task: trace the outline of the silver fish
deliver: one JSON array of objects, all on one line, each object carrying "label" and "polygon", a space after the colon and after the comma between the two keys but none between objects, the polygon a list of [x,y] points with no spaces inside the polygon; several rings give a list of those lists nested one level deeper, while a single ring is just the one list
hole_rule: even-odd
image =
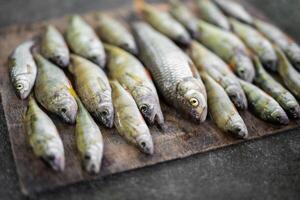
[{"label": "silver fish", "polygon": [[9,69],[10,79],[17,95],[18,97],[22,99],[26,99],[29,95],[34,85],[36,77],[37,71],[37,67],[31,53],[31,48],[35,45],[34,41],[30,40],[19,45],[13,52],[10,56],[8,62]]}]

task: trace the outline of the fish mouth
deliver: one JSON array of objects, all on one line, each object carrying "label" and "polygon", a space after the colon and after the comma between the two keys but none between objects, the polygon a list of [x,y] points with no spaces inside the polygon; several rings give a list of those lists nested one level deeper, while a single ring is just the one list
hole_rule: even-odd
[{"label": "fish mouth", "polygon": [[276,116],[272,119],[276,120],[274,121],[282,125],[286,125],[290,123],[288,122],[290,122],[288,117],[284,111],[281,112],[280,110],[278,110],[274,111],[271,115],[272,118],[272,116]]},{"label": "fish mouth", "polygon": [[234,87],[229,87],[226,91],[228,94],[230,98],[234,104],[237,108],[239,110],[246,110],[248,106],[247,99],[245,95],[245,94],[241,93],[244,91],[240,88],[241,89]]},{"label": "fish mouth", "polygon": [[137,137],[136,141],[137,141],[138,148],[144,153],[150,155],[152,155],[154,152],[154,147],[152,138],[150,134],[150,132],[148,136],[148,134],[144,134]]},{"label": "fish mouth", "polygon": [[134,55],[137,55],[138,54],[138,50],[136,46],[134,45],[130,45],[129,43],[125,43],[121,45],[121,48],[124,49],[130,53]]},{"label": "fish mouth", "polygon": [[68,67],[70,62],[70,58],[67,56],[58,55],[54,57],[53,60],[53,61],[59,65],[60,67],[64,68]]},{"label": "fish mouth", "polygon": [[233,126],[230,131],[232,135],[233,134],[236,138],[243,139],[247,139],[248,137],[248,132],[247,128],[243,125],[239,123],[234,125]]},{"label": "fish mouth", "polygon": [[89,57],[89,61],[90,60],[94,63],[98,65],[103,69],[105,66],[106,62],[106,58],[102,56],[95,56],[97,55]]},{"label": "fish mouth", "polygon": [[101,164],[101,159],[97,159],[93,158],[91,154],[90,153],[86,153],[84,156],[83,161],[84,168],[87,172],[91,174],[95,174],[99,173]]},{"label": "fish mouth", "polygon": [[177,43],[180,45],[184,46],[185,47],[189,46],[189,45],[191,42],[192,41],[190,36],[188,35],[183,34],[183,35],[178,36],[176,39]]},{"label": "fish mouth", "polygon": [[57,155],[54,153],[50,153],[42,157],[42,158],[46,163],[47,164],[54,170],[57,171],[63,171],[65,167],[65,159],[63,155]]},{"label": "fish mouth", "polygon": [[299,119],[300,117],[300,106],[295,106],[297,107],[291,107],[289,110],[289,115],[294,119]]},{"label": "fish mouth", "polygon": [[63,105],[65,106],[61,106],[60,110],[59,111],[60,115],[65,122],[71,124],[75,124],[78,108],[77,104],[72,101],[68,101],[64,104]]}]

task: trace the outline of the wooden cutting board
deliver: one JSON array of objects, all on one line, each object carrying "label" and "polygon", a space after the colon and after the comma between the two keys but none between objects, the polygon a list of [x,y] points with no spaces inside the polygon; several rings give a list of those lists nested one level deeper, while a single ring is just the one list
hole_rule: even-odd
[{"label": "wooden cutting board", "polygon": [[[10,27],[0,30],[0,77],[2,100],[11,143],[22,192],[26,195],[30,195],[34,193],[52,189],[77,182],[98,179],[108,175],[144,167],[167,161],[186,157],[195,154],[243,142],[243,140],[236,140],[221,132],[209,119],[201,125],[197,125],[184,118],[178,113],[167,106],[162,101],[162,107],[166,122],[166,130],[163,132],[154,127],[151,128],[155,146],[155,152],[153,156],[148,156],[141,153],[135,148],[125,142],[117,133],[115,129],[110,130],[100,127],[104,137],[104,155],[101,173],[93,177],[82,170],[74,139],[74,127],[63,123],[54,116],[51,116],[57,126],[63,141],[65,149],[66,161],[66,166],[65,171],[61,173],[55,172],[48,168],[41,160],[36,158],[33,153],[26,140],[26,134],[23,122],[23,116],[27,105],[27,101],[22,101],[17,98],[9,81],[7,65],[7,58],[12,50],[20,43],[25,40],[35,36],[41,33],[45,25],[51,23],[55,25],[62,31],[64,31],[67,23],[67,17],[47,21],[17,26]],[[255,117],[247,111],[241,113],[241,114],[247,125],[250,135],[250,140],[259,138],[299,127],[299,121],[293,121],[287,126],[281,126],[269,124],[262,121]],[[129,7],[116,10],[106,11],[123,18],[129,15],[131,10]],[[90,24],[94,26],[95,22],[93,17],[95,13],[89,13],[83,16]],[[247,7],[253,15],[263,17],[260,13],[248,6]],[[159,4],[162,9],[167,5]]]}]

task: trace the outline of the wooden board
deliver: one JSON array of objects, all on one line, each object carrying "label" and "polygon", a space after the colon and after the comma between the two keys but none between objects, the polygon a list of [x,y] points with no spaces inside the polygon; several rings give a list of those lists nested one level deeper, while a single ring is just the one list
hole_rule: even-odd
[{"label": "wooden board", "polygon": [[[162,107],[166,122],[167,131],[161,132],[156,127],[151,128],[155,146],[155,152],[153,156],[148,156],[141,153],[135,148],[125,142],[117,133],[115,129],[109,130],[101,127],[104,138],[104,155],[101,173],[95,176],[89,175],[82,170],[74,139],[74,127],[63,123],[53,116],[52,117],[59,130],[64,144],[66,156],[66,168],[64,172],[60,173],[54,172],[43,164],[43,162],[34,156],[26,140],[26,134],[23,122],[23,115],[26,109],[27,101],[22,101],[17,98],[9,81],[7,67],[7,58],[10,53],[19,43],[40,33],[45,25],[51,23],[57,26],[63,31],[67,23],[67,18],[60,18],[43,22],[28,25],[14,26],[0,30],[0,42],[1,46],[0,57],[0,74],[2,101],[14,157],[22,191],[23,193],[28,195],[81,181],[87,181],[93,179],[99,179],[104,176],[148,166],[167,161],[186,157],[195,154],[243,142],[243,140],[235,140],[220,131],[216,127],[210,120],[200,125],[196,125],[183,118],[180,114],[163,104]],[[269,124],[262,121],[252,115],[248,111],[241,114],[247,125],[250,135],[250,139],[254,139],[289,130],[299,127],[299,122],[293,121],[287,126],[281,126]],[[118,15],[125,16],[128,12],[130,8],[123,8],[112,12]],[[93,13],[83,15],[93,26],[94,24]]]}]

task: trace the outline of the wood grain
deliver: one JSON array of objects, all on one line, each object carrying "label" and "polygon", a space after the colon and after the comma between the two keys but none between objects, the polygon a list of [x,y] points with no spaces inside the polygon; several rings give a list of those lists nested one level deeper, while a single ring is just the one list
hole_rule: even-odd
[{"label": "wood grain", "polygon": [[[22,192],[27,195],[43,191],[52,189],[81,181],[86,181],[94,179],[99,179],[107,175],[126,171],[148,166],[167,161],[186,157],[195,154],[243,142],[243,140],[236,140],[218,130],[214,124],[209,120],[201,125],[196,125],[190,122],[163,103],[162,107],[166,122],[166,130],[163,132],[154,127],[151,128],[155,146],[155,152],[153,156],[148,156],[141,153],[135,148],[125,142],[117,133],[115,129],[110,130],[100,127],[104,137],[104,155],[101,173],[95,176],[89,175],[82,170],[80,160],[76,148],[74,138],[74,127],[60,122],[55,116],[51,116],[58,128],[64,144],[66,156],[66,168],[64,172],[60,173],[54,172],[50,169],[39,159],[34,156],[27,142],[23,121],[23,116],[28,102],[19,100],[14,93],[8,78],[7,58],[11,51],[20,43],[26,39],[39,35],[42,31],[45,25],[51,23],[55,25],[62,31],[64,31],[67,23],[67,17],[27,25],[15,26],[0,30],[0,42],[1,46],[0,57],[0,77],[2,100],[11,143]],[[250,140],[259,138],[299,127],[299,122],[293,121],[287,126],[281,126],[265,123],[246,111],[241,114],[247,125],[250,135]],[[130,8],[123,8],[110,12],[122,17],[126,17]],[[94,26],[95,22],[93,17],[95,13],[90,13],[83,16],[87,21]]]}]

